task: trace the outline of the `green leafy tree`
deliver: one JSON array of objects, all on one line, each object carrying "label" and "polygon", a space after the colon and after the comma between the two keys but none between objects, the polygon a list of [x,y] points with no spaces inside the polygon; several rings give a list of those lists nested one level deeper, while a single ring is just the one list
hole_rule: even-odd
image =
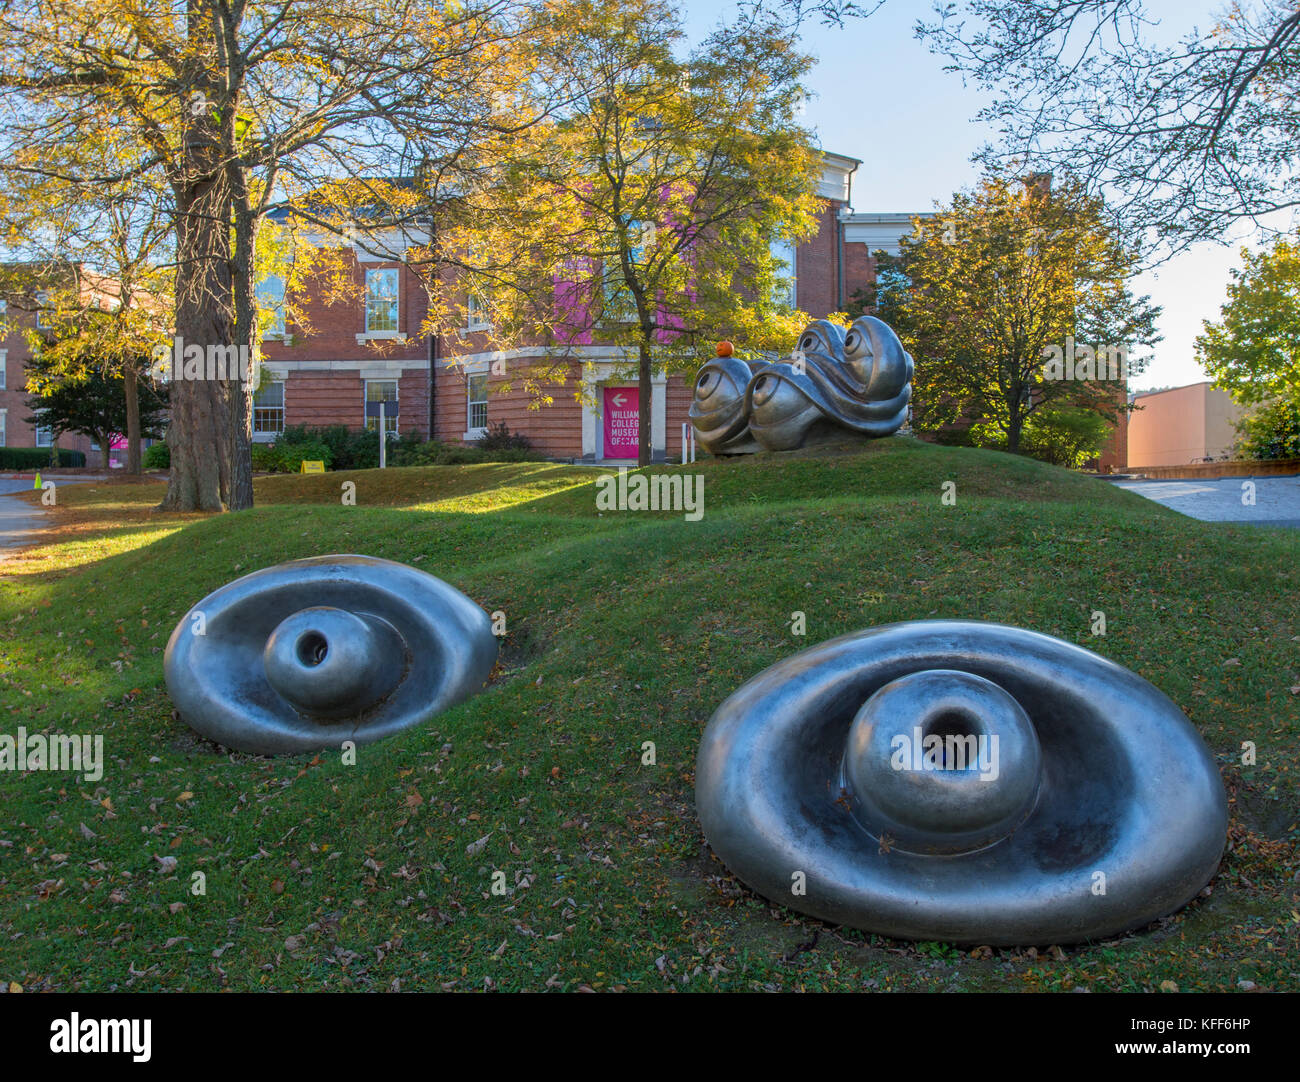
[{"label": "green leafy tree", "polygon": [[[6,106],[5,149],[0,172],[52,179],[86,189],[109,183],[155,183],[166,191],[173,219],[175,331],[188,345],[257,349],[256,256],[259,231],[272,210],[290,205],[321,229],[344,234],[364,206],[368,225],[401,226],[426,213],[406,186],[370,180],[419,173],[432,185],[456,185],[456,164],[465,148],[496,125],[488,106],[495,90],[528,77],[510,57],[511,44],[537,5],[529,0],[377,0],[351,5],[298,0],[8,0],[0,6],[0,90]],[[171,510],[243,509],[252,506],[251,387],[240,380],[187,379],[173,385],[170,482],[162,506]],[[121,152],[102,162],[67,154],[69,145],[107,146],[116,139]]]},{"label": "green leafy tree", "polygon": [[[895,281],[888,311],[916,360],[914,426],[925,432],[968,423],[975,438],[1019,453],[1027,425],[1035,414],[1067,406],[1092,412],[1114,423],[1127,406],[1123,382],[1109,377],[1139,372],[1144,360],[1132,356],[1132,344],[1158,341],[1154,328],[1159,309],[1131,293],[1127,284],[1137,269],[1137,255],[1112,225],[1101,202],[1073,183],[1052,189],[1049,177],[1035,176],[1022,181],[993,173],[971,193],[960,193],[933,219],[916,219],[914,235],[902,239],[897,271],[905,277],[905,288]],[[1050,362],[1074,349],[1079,350],[1080,368],[1053,372]],[[1087,368],[1081,362],[1096,353]]]},{"label": "green leafy tree", "polygon": [[435,296],[434,317],[446,331],[468,325],[470,298],[491,324],[491,344],[506,351],[544,342],[554,360],[529,367],[523,385],[539,398],[570,370],[569,347],[592,344],[621,347],[640,387],[639,462],[649,463],[651,388],[654,371],[694,371],[704,343],[730,337],[749,352],[789,348],[805,318],[780,297],[781,262],[770,251],[774,238],[802,239],[814,231],[819,158],[796,118],[808,58],[798,52],[792,30],[760,13],[734,26],[721,26],[690,54],[682,50],[681,11],[663,0],[579,0],[554,7],[534,38],[531,91],[559,103],[538,128],[496,142],[478,162],[478,181],[449,207],[440,226],[441,256],[462,270],[454,290]]},{"label": "green leafy tree", "polygon": [[[126,432],[128,421],[123,374],[106,369],[93,358],[85,358],[81,364],[69,367],[66,357],[53,358],[39,354],[28,364],[28,389],[33,391],[26,403],[34,412],[26,421],[49,428],[56,438],[65,433],[83,434],[95,441],[101,449],[103,469],[109,467],[111,442]],[[147,377],[138,382],[135,423],[144,438],[161,438],[167,422],[167,392]],[[147,368],[148,354],[144,354],[138,367]]]},{"label": "green leafy tree", "polygon": [[1243,267],[1232,270],[1227,302],[1221,307],[1219,322],[1205,321],[1203,334],[1196,339],[1197,357],[1216,385],[1243,406],[1258,405],[1275,399],[1300,403],[1300,242],[1285,237],[1257,251],[1242,250]]},{"label": "green leafy tree", "polygon": [[1255,459],[1281,459],[1300,458],[1300,400],[1274,400],[1257,406],[1238,423],[1237,453],[1243,457]]}]

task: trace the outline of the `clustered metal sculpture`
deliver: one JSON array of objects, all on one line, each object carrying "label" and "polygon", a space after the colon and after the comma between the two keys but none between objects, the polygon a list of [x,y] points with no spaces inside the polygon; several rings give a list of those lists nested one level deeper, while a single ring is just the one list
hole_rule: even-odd
[{"label": "clustered metal sculpture", "polygon": [[1114,935],[1170,913],[1192,899],[1215,872],[1226,838],[1226,799],[1216,765],[1178,706],[1139,676],[1083,648],[1031,631],[989,623],[922,621],[885,626],[836,638],[779,662],[746,683],[717,708],[703,735],[696,770],[697,809],[713,851],[743,880],[770,899],[826,920],[900,938],[994,945],[1064,943]]},{"label": "clustered metal sculpture", "polygon": [[907,420],[915,364],[889,325],[874,317],[863,316],[847,329],[822,319],[812,322],[803,332],[789,362],[749,362],[727,354],[705,364],[698,372],[689,416],[699,445],[714,455],[746,454],[761,450],[784,451],[850,434],[866,438],[890,436]]},{"label": "clustered metal sculpture", "polygon": [[330,555],[285,563],[241,577],[200,600],[180,621],[171,636],[163,659],[167,688],[183,719],[200,734],[233,749],[268,754],[303,752],[374,741],[419,724],[481,690],[497,659],[498,645],[488,615],[461,592],[433,576],[403,564],[362,555]]}]

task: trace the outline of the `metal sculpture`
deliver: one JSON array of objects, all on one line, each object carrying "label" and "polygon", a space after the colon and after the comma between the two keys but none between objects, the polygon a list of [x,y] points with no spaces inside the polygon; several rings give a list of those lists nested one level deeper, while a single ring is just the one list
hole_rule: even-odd
[{"label": "metal sculpture", "polygon": [[699,444],[712,454],[724,455],[796,449],[811,443],[850,434],[871,438],[893,435],[906,421],[915,364],[891,328],[879,319],[864,315],[847,330],[825,320],[814,321],[802,333],[791,360],[777,363],[749,362],[724,354],[699,369],[689,415]]},{"label": "metal sculpture", "polygon": [[792,656],[752,678],[718,708],[704,732],[696,770],[697,807],[705,835],[724,864],[759,893],[812,916],[899,938],[988,945],[1056,944],[1110,936],[1165,916],[1191,900],[1214,874],[1223,851],[1227,821],[1225,793],[1214,760],[1179,708],[1147,681],[1094,653],[1046,635],[993,623],[922,621],[885,626],[834,639]]},{"label": "metal sculpture", "polygon": [[206,596],[185,615],[171,634],[163,661],[167,688],[182,718],[201,735],[233,749],[268,754],[304,752],[339,746],[343,741],[371,742],[416,725],[471,696],[484,686],[496,661],[498,646],[488,615],[464,594],[437,578],[404,564],[360,555],[332,555],[288,562],[244,576]]}]

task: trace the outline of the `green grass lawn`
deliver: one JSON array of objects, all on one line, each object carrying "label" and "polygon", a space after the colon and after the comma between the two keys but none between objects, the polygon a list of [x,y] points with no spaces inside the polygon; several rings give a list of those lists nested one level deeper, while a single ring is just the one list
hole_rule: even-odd
[{"label": "green grass lawn", "polygon": [[[1194,522],[1102,482],[1005,455],[887,439],[855,452],[702,462],[706,515],[694,523],[675,513],[596,513],[593,470],[534,462],[258,479],[255,511],[214,517],[157,515],[160,484],[61,486],[54,541],[0,565],[0,730],[103,733],[108,764],[99,783],[58,773],[0,773],[0,978],[30,990],[185,989],[1040,989],[1234,989],[1244,979],[1264,988],[1300,990],[1297,770],[1300,764],[1300,532]],[[715,706],[743,681],[792,651],[852,629],[930,616],[1004,621],[1080,643],[1141,673],[1182,706],[1220,763],[1231,802],[1229,850],[1208,894],[1157,926],[1105,943],[1015,951],[904,943],[806,920],[750,893],[710,854],[694,816],[692,774],[699,735]],[[499,672],[484,693],[417,730],[360,750],[355,767],[332,754],[271,759],[227,752],[196,737],[172,712],[162,681],[162,650],[175,623],[197,599],[240,574],[296,557],[352,551],[409,562],[448,581],[509,621]],[[1092,611],[1105,611],[1108,635],[1090,635]],[[956,481],[957,506],[940,504],[942,482]],[[1257,766],[1240,764],[1242,741],[1257,744]],[[489,893],[495,870],[505,871],[509,895]],[[807,637],[791,636],[794,611],[806,613]],[[641,765],[645,740],[656,742],[658,766]],[[355,482],[357,506],[340,505],[343,482]],[[205,873],[206,896],[191,894],[192,873]]]}]

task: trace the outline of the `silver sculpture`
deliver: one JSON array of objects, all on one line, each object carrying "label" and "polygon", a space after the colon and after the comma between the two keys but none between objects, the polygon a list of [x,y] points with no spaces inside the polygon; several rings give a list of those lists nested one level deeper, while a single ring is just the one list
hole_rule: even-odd
[{"label": "silver sculpture", "polygon": [[922,621],[889,625],[836,638],[793,656],[750,679],[717,709],[704,733],[696,767],[697,808],[705,834],[717,855],[745,882],[768,898],[821,919],[899,938],[987,945],[1046,945],[1109,937],[1171,913],[1192,899],[1214,874],[1224,848],[1227,818],[1225,793],[1214,760],[1179,708],[1147,681],[1094,653],[1046,635],[993,623]]},{"label": "silver sculpture", "polygon": [[705,364],[698,373],[689,414],[699,445],[715,455],[790,450],[847,433],[869,438],[892,436],[907,420],[914,364],[893,330],[880,319],[863,315],[847,331],[825,320],[816,320],[804,330],[790,360],[777,363],[749,362],[727,355]]},{"label": "silver sculpture", "polygon": [[360,555],[333,555],[288,562],[241,577],[204,598],[183,617],[171,635],[164,658],[165,684],[182,718],[201,735],[233,749],[267,754],[303,752],[374,741],[418,724],[478,692],[488,680],[499,649],[487,614],[465,595],[439,579],[404,564]]}]

